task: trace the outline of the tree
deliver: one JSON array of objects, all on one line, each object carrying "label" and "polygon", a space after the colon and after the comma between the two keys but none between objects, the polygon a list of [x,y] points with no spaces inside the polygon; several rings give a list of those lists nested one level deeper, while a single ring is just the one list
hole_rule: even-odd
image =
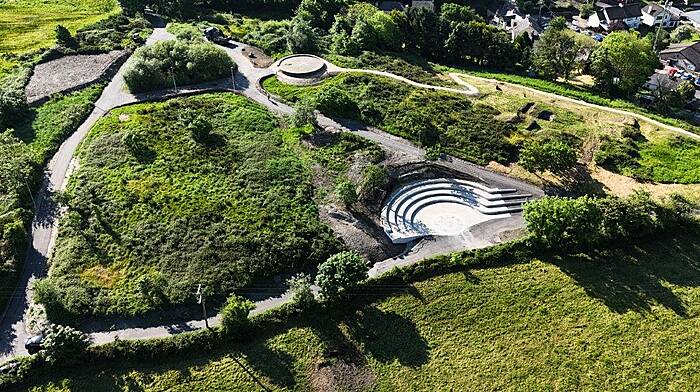
[{"label": "tree", "polygon": [[551,20],[547,28],[555,31],[563,31],[567,30],[566,22],[565,18],[561,16],[557,16]]},{"label": "tree", "polygon": [[331,85],[316,93],[315,97],[316,107],[320,112],[331,115],[346,118],[356,118],[358,114],[358,110],[357,106],[347,93],[347,92],[335,86]]},{"label": "tree", "polygon": [[76,45],[76,41],[72,36],[69,30],[62,25],[58,24],[55,29],[55,33],[56,41],[57,45],[67,48],[71,48]]},{"label": "tree", "polygon": [[304,19],[311,28],[318,28],[324,30],[328,30],[334,21],[334,16],[340,13],[342,7],[344,6],[345,2],[340,0],[302,0],[297,9],[297,13],[294,19]]},{"label": "tree", "polygon": [[591,3],[583,3],[579,8],[579,16],[586,19],[590,16],[595,12],[595,8],[593,4]]},{"label": "tree", "polygon": [[695,88],[692,82],[688,81],[683,81],[678,83],[668,78],[659,76],[657,79],[657,87],[651,92],[655,98],[654,105],[657,111],[664,113],[668,113],[676,109],[683,108],[689,100],[693,98],[695,94]]},{"label": "tree", "polygon": [[564,142],[558,141],[550,141],[544,142],[529,140],[520,152],[519,164],[528,171],[535,172],[541,172],[548,170],[553,173],[560,174],[564,173],[573,168],[576,163],[576,154],[573,148]]},{"label": "tree", "polygon": [[385,186],[389,179],[388,174],[386,169],[381,167],[377,165],[370,165],[365,167],[362,173],[362,180],[360,186],[361,191],[360,193],[364,195],[370,194],[376,190],[381,188]]},{"label": "tree", "polygon": [[522,33],[516,37],[513,42],[514,47],[518,54],[518,63],[525,69],[529,69],[532,63],[533,42],[528,33]]},{"label": "tree", "polygon": [[404,43],[404,39],[401,33],[400,27],[394,17],[382,11],[378,10],[368,19],[368,24],[372,27],[378,47],[393,51],[398,51],[402,49]]},{"label": "tree", "polygon": [[473,21],[484,22],[483,18],[471,7],[452,3],[444,3],[441,8],[439,16],[442,22],[450,26],[453,26],[459,23],[466,23]]},{"label": "tree", "polygon": [[288,36],[287,37],[287,47],[290,52],[295,53],[313,53],[316,49],[317,36],[308,20],[298,16],[293,18]]},{"label": "tree", "polygon": [[576,67],[576,60],[579,53],[579,47],[573,31],[563,29],[559,29],[554,26],[550,25],[535,43],[534,45],[532,62],[538,73],[544,77],[553,80],[562,77],[567,81]]},{"label": "tree", "polygon": [[311,277],[303,272],[290,278],[287,282],[292,294],[292,301],[302,308],[309,308],[315,301],[315,297],[311,287]]},{"label": "tree", "polygon": [[351,181],[347,180],[342,180],[336,185],[335,192],[338,198],[348,207],[355,203],[359,199],[356,191],[356,187]]},{"label": "tree", "polygon": [[45,333],[42,345],[44,352],[43,354],[48,362],[54,364],[60,362],[78,362],[81,357],[85,352],[92,342],[91,338],[82,332],[68,326],[52,325]]},{"label": "tree", "polygon": [[620,94],[630,96],[634,94],[649,78],[660,64],[658,59],[652,50],[651,43],[647,40],[639,37],[637,32],[615,32],[608,35],[598,47],[592,52],[590,72],[595,79],[596,85],[599,89],[611,95],[616,95]]},{"label": "tree", "polygon": [[408,24],[412,33],[407,39],[407,43],[418,51],[422,55],[429,58],[435,58],[439,57],[444,41],[441,36],[440,29],[440,21],[438,17],[434,12],[424,8],[414,7],[410,7],[406,13]]},{"label": "tree", "polygon": [[363,20],[358,20],[354,26],[350,38],[353,42],[353,45],[361,51],[364,50],[376,50],[378,43],[376,33],[370,24]]},{"label": "tree", "polygon": [[316,283],[319,287],[321,297],[326,300],[337,297],[340,292],[356,285],[368,277],[368,266],[361,256],[355,252],[351,251],[347,251],[333,255],[326,261],[319,266],[316,278]]},{"label": "tree", "polygon": [[234,295],[233,295],[228,298],[226,303],[220,313],[221,322],[220,327],[221,332],[225,334],[232,334],[240,331],[247,326],[249,322],[248,315],[256,307],[250,300]]}]

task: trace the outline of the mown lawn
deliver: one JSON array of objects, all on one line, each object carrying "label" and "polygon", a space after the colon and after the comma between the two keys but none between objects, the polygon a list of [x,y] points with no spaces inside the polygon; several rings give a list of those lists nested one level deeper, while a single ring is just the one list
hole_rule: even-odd
[{"label": "mown lawn", "polygon": [[[700,344],[696,338],[700,322],[700,232],[697,228],[642,244],[590,255],[548,257],[526,263],[445,275],[418,282],[394,296],[376,300],[363,296],[336,312],[324,312],[306,320],[293,322],[290,329],[264,336],[244,346],[211,353],[196,353],[184,360],[165,360],[155,364],[122,365],[91,371],[82,369],[35,381],[34,391],[63,391],[132,389],[150,391],[262,390],[255,379],[271,390],[348,390],[353,386],[363,390],[391,391],[400,390],[434,391],[439,390],[645,390],[692,391],[700,382]],[[242,365],[256,377],[243,372]]]},{"label": "mown lawn", "polygon": [[277,118],[260,106],[234,94],[208,94],[156,103],[139,104],[112,111],[92,129],[79,151],[80,165],[68,186],[66,197],[69,211],[61,224],[48,279],[42,282],[40,298],[58,317],[113,314],[135,315],[176,304],[193,303],[193,291],[200,282],[211,289],[211,294],[220,297],[258,278],[272,275],[285,269],[315,265],[340,249],[340,244],[318,219],[310,170],[306,161],[297,155],[296,146],[285,143]]}]

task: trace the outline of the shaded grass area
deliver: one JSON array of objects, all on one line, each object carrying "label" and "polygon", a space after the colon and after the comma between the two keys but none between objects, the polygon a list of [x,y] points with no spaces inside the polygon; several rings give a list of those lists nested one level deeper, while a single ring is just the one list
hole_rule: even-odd
[{"label": "shaded grass area", "polygon": [[260,106],[234,94],[208,94],[156,103],[145,103],[114,110],[94,127],[79,150],[80,166],[70,181],[66,195],[69,211],[61,226],[48,279],[42,282],[40,299],[56,317],[115,314],[134,315],[194,300],[193,292],[199,283],[205,284],[215,296],[222,296],[261,277],[269,276],[288,268],[315,265],[340,249],[340,244],[318,217],[308,165],[284,140],[277,118]]},{"label": "shaded grass area", "polygon": [[3,171],[0,175],[0,241],[0,285],[4,288],[0,292],[0,307],[4,307],[5,302],[12,293],[15,283],[16,276],[26,253],[27,245],[26,239],[34,208],[33,203],[34,194],[38,189],[42,178],[43,168],[65,139],[76,130],[92,110],[92,104],[99,98],[103,85],[96,85],[65,96],[57,96],[30,112],[27,119],[5,138],[0,138],[0,165]]},{"label": "shaded grass area", "polygon": [[293,320],[281,331],[270,331],[247,344],[180,359],[148,364],[115,364],[117,368],[83,369],[33,378],[33,391],[113,390],[128,387],[148,391],[260,390],[264,387],[273,390],[346,390],[361,384],[366,390],[512,390],[527,385],[529,389],[599,390],[603,384],[605,390],[689,390],[699,382],[700,345],[695,338],[700,316],[700,232],[696,226],[676,235],[659,237],[657,241],[584,255],[548,256],[523,263],[437,276],[406,287],[377,287],[375,292],[364,292],[338,311],[323,311],[303,320]]},{"label": "shaded grass area", "polygon": [[344,73],[311,87],[302,87],[287,85],[274,78],[264,80],[264,89],[291,103],[308,100],[314,102],[320,111],[330,116],[358,120],[425,146],[438,146],[453,155],[482,164],[492,161],[507,162],[513,158],[515,148],[506,140],[513,128],[495,117],[500,113],[492,107],[474,102],[461,94],[441,92],[410,87],[404,83],[380,76],[348,73]]}]

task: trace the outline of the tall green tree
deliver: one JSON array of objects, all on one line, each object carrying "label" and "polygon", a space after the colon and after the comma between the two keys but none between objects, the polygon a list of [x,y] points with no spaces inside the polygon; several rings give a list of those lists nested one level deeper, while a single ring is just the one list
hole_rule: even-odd
[{"label": "tall green tree", "polygon": [[615,32],[608,35],[598,47],[592,52],[590,72],[595,79],[596,86],[601,90],[611,95],[621,95],[632,96],[646,82],[660,64],[658,59],[652,50],[651,43],[634,32]]},{"label": "tall green tree", "polygon": [[568,79],[576,67],[576,62],[579,51],[579,46],[576,40],[574,32],[569,30],[560,28],[557,24],[549,26],[534,45],[532,61],[534,67],[539,74],[548,79],[554,80],[560,77]]},{"label": "tall green tree", "polygon": [[290,52],[295,53],[311,53],[316,52],[317,36],[309,21],[303,17],[297,16],[292,19],[292,23],[287,38],[287,47]]},{"label": "tall green tree", "polygon": [[320,294],[323,299],[331,299],[338,296],[340,292],[356,285],[368,277],[368,266],[364,259],[355,252],[347,251],[333,255],[325,262],[319,266],[316,282],[320,290]]}]

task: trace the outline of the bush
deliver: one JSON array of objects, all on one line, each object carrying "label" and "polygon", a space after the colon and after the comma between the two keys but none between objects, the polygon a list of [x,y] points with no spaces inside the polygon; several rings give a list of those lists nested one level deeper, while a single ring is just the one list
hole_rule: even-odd
[{"label": "bush", "polygon": [[308,309],[315,301],[315,297],[311,287],[311,277],[303,272],[292,277],[287,281],[292,295],[292,301],[303,309]]},{"label": "bush", "polygon": [[308,125],[316,126],[317,122],[314,105],[310,100],[300,100],[294,107],[294,111],[291,117],[291,124],[296,127],[302,127]]},{"label": "bush", "polygon": [[85,334],[68,326],[52,325],[46,332],[42,345],[44,349],[43,354],[48,363],[55,364],[60,362],[67,363],[78,363],[92,342],[91,338]]},{"label": "bush", "polygon": [[55,33],[56,41],[57,45],[67,48],[71,48],[75,46],[76,42],[67,28],[59,24],[55,27]]},{"label": "bush", "polygon": [[319,91],[315,96],[316,106],[319,111],[323,113],[350,119],[356,119],[358,116],[357,104],[351,99],[347,92],[333,85],[331,85]]},{"label": "bush", "polygon": [[687,200],[675,196],[668,201],[662,202],[655,202],[648,193],[637,192],[625,198],[609,197],[594,199],[587,196],[575,199],[555,197],[547,197],[525,204],[523,215],[528,231],[544,246],[556,249],[581,250],[603,243],[612,243],[646,236],[657,230],[671,227],[688,219],[692,208]]},{"label": "bush", "polygon": [[360,194],[365,195],[371,194],[377,190],[383,188],[387,184],[389,179],[387,170],[377,165],[370,165],[365,167],[362,173],[362,180],[360,186]]},{"label": "bush", "polygon": [[230,69],[236,65],[223,50],[211,44],[180,41],[162,41],[153,45],[139,48],[133,56],[133,64],[124,72],[124,79],[131,92],[136,93],[154,90],[173,86],[173,76],[176,83],[181,86],[193,84],[226,77],[230,74]]},{"label": "bush", "polygon": [[638,166],[637,160],[640,156],[638,146],[631,138],[626,137],[621,139],[608,138],[603,141],[595,155],[595,162],[600,166],[617,173],[622,173],[624,170],[633,168]]},{"label": "bush", "polygon": [[290,21],[285,20],[281,21],[271,20],[257,24],[250,29],[242,39],[242,41],[262,49],[267,53],[273,55],[287,52],[287,38],[291,25]]},{"label": "bush", "polygon": [[24,85],[26,81],[26,75],[11,76],[0,80],[0,132],[19,125],[28,114],[28,106],[24,90]]},{"label": "bush", "polygon": [[561,141],[545,141],[529,140],[520,152],[519,163],[525,169],[532,172],[543,172],[547,170],[556,174],[561,174],[570,170],[575,166],[577,159],[575,150],[567,144]]},{"label": "bush", "polygon": [[168,23],[167,27],[167,31],[173,34],[178,40],[200,42],[204,42],[205,40],[202,32],[199,28],[188,23]]},{"label": "bush", "polygon": [[220,314],[221,323],[220,328],[221,332],[227,335],[231,335],[241,331],[249,325],[248,315],[256,306],[249,300],[232,294],[228,299]]},{"label": "bush", "polygon": [[336,298],[340,292],[356,285],[367,278],[369,269],[367,264],[360,255],[352,251],[345,251],[332,256],[325,262],[319,266],[315,284],[319,285],[321,298],[325,300]]},{"label": "bush", "polygon": [[336,185],[335,192],[338,198],[348,207],[358,201],[358,197],[355,184],[348,180],[342,180]]}]

